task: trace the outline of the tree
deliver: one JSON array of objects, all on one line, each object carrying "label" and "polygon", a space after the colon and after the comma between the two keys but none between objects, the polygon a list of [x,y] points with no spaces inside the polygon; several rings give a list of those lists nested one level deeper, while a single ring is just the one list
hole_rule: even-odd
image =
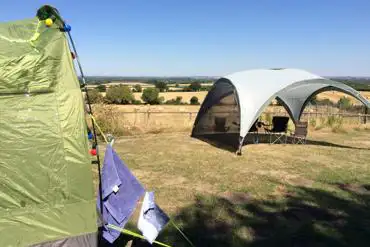
[{"label": "tree", "polygon": [[201,91],[210,91],[212,88],[212,86],[202,86],[200,90]]},{"label": "tree", "polygon": [[352,107],[352,104],[349,98],[345,97],[341,97],[338,102],[337,104],[340,109],[348,110],[348,109]]},{"label": "tree", "polygon": [[158,98],[158,104],[162,104],[165,100],[166,99],[162,96]]},{"label": "tree", "polygon": [[201,88],[202,87],[200,82],[199,81],[196,81],[192,82],[189,86],[189,87],[191,90],[192,91],[199,91]]},{"label": "tree", "polygon": [[159,89],[160,92],[164,92],[168,90],[168,88],[167,84],[163,81],[159,81],[155,80],[154,83],[155,87],[158,89]]},{"label": "tree", "polygon": [[100,84],[95,88],[100,92],[106,92],[106,86],[104,84]]},{"label": "tree", "polygon": [[103,101],[103,97],[100,92],[96,89],[90,89],[92,90],[88,90],[88,96],[91,104],[95,104],[100,103]]},{"label": "tree", "polygon": [[162,99],[159,98],[159,89],[155,88],[147,88],[143,90],[142,97],[141,97],[144,102],[150,104],[160,104],[163,97],[161,97]]},{"label": "tree", "polygon": [[135,99],[133,94],[129,87],[128,86],[118,85],[119,86],[115,86],[108,88],[106,95],[106,100],[107,98],[108,103],[115,104],[129,104]]},{"label": "tree", "polygon": [[184,104],[182,101],[182,97],[180,96],[175,97],[177,98],[171,99],[166,101],[165,104],[172,105],[179,105]]},{"label": "tree", "polygon": [[326,98],[325,99],[319,100],[317,100],[317,105],[329,106],[333,106],[334,104],[330,99]]},{"label": "tree", "polygon": [[134,87],[134,92],[142,92],[142,88],[140,84],[136,84]]},{"label": "tree", "polygon": [[181,90],[184,92],[190,92],[193,90],[189,87],[185,87]]},{"label": "tree", "polygon": [[311,105],[317,105],[318,104],[318,100],[316,95],[312,97],[311,98],[309,102]]},{"label": "tree", "polygon": [[199,101],[198,97],[194,96],[190,99],[190,104],[193,105],[199,105],[200,104]]},{"label": "tree", "polygon": [[177,96],[175,100],[175,104],[178,105],[180,105],[182,102],[182,96]]}]

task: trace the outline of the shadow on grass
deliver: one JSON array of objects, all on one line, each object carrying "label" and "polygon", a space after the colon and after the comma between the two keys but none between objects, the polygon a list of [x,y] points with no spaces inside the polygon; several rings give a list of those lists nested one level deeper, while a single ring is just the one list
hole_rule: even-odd
[{"label": "shadow on grass", "polygon": [[362,148],[350,146],[343,145],[327,142],[323,141],[307,140],[307,143],[305,144],[314,145],[322,146],[335,147],[349,149],[366,150],[370,150],[370,148]]},{"label": "shadow on grass", "polygon": [[236,152],[238,148],[239,142],[238,143],[239,138],[239,134],[237,133],[222,133],[220,134],[213,134],[203,135],[193,136],[193,138],[195,138],[208,144],[214,147],[222,149],[231,152]]},{"label": "shadow on grass", "polygon": [[[196,138],[209,144],[215,147],[231,152],[236,152],[238,148],[238,141],[239,135],[234,133],[233,134],[227,133],[229,134],[215,134],[211,135],[197,136]],[[281,140],[276,142],[277,136],[266,134],[257,134],[251,133],[246,136],[244,141],[243,146],[254,145],[263,144],[261,143],[268,144],[275,141],[272,145],[280,144],[295,145],[303,145],[301,144],[293,144],[293,138],[288,136],[286,137],[284,136],[279,139]],[[349,149],[362,150],[370,150],[370,148],[363,148],[332,143],[324,141],[319,141],[307,139],[305,145],[312,145],[329,147],[333,147]],[[286,143],[284,142],[286,138]]]},{"label": "shadow on grass", "polygon": [[[246,246],[297,246],[301,247],[316,246],[369,246],[370,238],[370,196],[369,185],[357,186],[334,184],[327,186],[332,186],[332,192],[304,187],[290,187],[282,185],[286,190],[282,198],[272,197],[266,200],[254,200],[239,193],[218,197],[198,197],[193,205],[183,208],[173,220],[180,223],[182,229],[197,247]],[[172,246],[181,247],[190,246],[184,239],[170,224],[161,234],[159,239]],[[132,246],[151,246],[141,241],[138,241]]]}]

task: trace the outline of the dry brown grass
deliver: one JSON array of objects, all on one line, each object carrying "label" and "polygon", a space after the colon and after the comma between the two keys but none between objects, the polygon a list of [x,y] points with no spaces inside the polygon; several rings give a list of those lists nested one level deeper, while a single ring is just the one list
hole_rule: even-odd
[{"label": "dry brown grass", "polygon": [[148,133],[179,132],[190,131],[197,113],[188,113],[191,112],[195,112],[200,107],[194,106],[180,106],[176,107],[166,106],[149,106],[141,105],[137,106],[131,105],[126,106],[108,105],[94,105],[93,110],[99,125],[101,125],[104,130],[116,135],[134,135]]},{"label": "dry brown grass", "polygon": [[[351,96],[347,96],[349,95],[339,92],[331,91],[329,92],[325,92],[318,94],[317,98],[321,100],[324,99],[328,99],[335,103],[338,102],[341,97],[348,97],[351,101],[352,103],[357,104],[361,104],[359,101]],[[361,95],[370,100],[370,92],[366,92],[362,91],[361,94]]]},{"label": "dry brown grass", "polygon": [[[270,185],[267,178],[280,181],[284,184],[302,184],[306,186],[312,186],[314,181],[321,176],[321,169],[328,169],[328,173],[332,170],[331,179],[350,179],[370,176],[368,168],[370,161],[370,132],[365,130],[334,134],[328,130],[310,132],[309,139],[356,148],[369,148],[363,150],[351,149],[351,152],[344,152],[343,148],[318,145],[274,145],[262,144],[245,146],[242,157],[237,157],[232,153],[192,138],[188,134],[174,133],[155,135],[124,137],[116,141],[114,147],[144,184],[157,191],[159,201],[165,209],[172,210],[188,203],[188,199],[193,199],[197,192],[204,193],[224,193],[230,191],[250,191],[254,197],[260,196],[264,197],[268,194],[280,189]],[[353,173],[343,174],[341,169],[353,170]],[[333,167],[342,167],[334,172]],[[312,154],[302,156],[301,153],[308,153]],[[248,176],[247,181],[242,177]],[[367,171],[363,175],[361,171]]]},{"label": "dry brown grass", "polygon": [[[351,218],[348,223],[356,227],[365,226],[369,215],[363,211],[358,212],[359,205],[366,207],[366,197],[361,197],[357,192],[369,193],[362,185],[368,184],[370,173],[368,166],[370,162],[370,131],[353,131],[343,134],[334,134],[329,130],[310,132],[310,139],[319,142],[314,145],[272,145],[264,144],[250,145],[244,148],[242,156],[236,156],[232,153],[192,138],[188,134],[178,133],[124,137],[115,142],[114,147],[133,173],[149,191],[156,191],[156,201],[182,228],[191,240],[195,241],[196,246],[248,246],[239,242],[248,243],[260,240],[259,235],[262,227],[270,229],[272,236],[276,232],[283,233],[282,237],[290,239],[291,233],[308,228],[300,228],[303,223],[318,221],[324,225],[331,224],[330,218],[322,218],[328,210],[343,215],[349,214]],[[188,246],[181,236],[174,233],[169,225],[159,238],[168,244],[178,246]],[[346,187],[357,189],[355,195],[338,188],[337,184],[350,185]],[[305,218],[301,219],[297,215],[289,216],[288,212],[296,210],[301,207]],[[302,241],[312,241],[314,232],[304,232]],[[133,217],[131,223],[135,231],[137,217]],[[310,207],[321,214],[310,215]],[[279,226],[271,223],[276,223],[275,212],[277,219],[283,221]],[[201,231],[207,233],[205,237],[200,236]],[[95,182],[98,174],[94,167]],[[276,246],[267,244],[261,246]],[[359,237],[354,237],[357,242]],[[290,199],[292,204],[287,203]],[[346,234],[347,239],[351,236]],[[329,146],[334,144],[339,146]]]},{"label": "dry brown grass", "polygon": [[198,112],[198,111],[200,107],[199,105],[116,105],[115,108],[118,112],[163,112],[161,113],[170,112],[186,112],[184,113],[191,112]]}]

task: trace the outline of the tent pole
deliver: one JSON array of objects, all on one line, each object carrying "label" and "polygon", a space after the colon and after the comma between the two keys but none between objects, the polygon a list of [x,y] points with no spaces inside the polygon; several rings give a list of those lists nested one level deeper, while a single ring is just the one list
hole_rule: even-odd
[{"label": "tent pole", "polygon": [[[99,188],[100,204],[100,208],[101,218],[103,215],[103,203],[102,188],[101,167],[101,163],[99,153],[97,137],[95,124],[93,120],[91,120],[92,124],[94,139],[94,145],[97,150],[97,155],[96,153],[97,160],[98,170]],[[86,98],[88,105],[89,114],[93,115],[91,104],[86,85],[86,80],[83,71],[75,45],[71,34],[70,31],[67,31],[68,36],[74,52],[81,75],[82,81],[83,84],[81,85],[85,90]]]}]

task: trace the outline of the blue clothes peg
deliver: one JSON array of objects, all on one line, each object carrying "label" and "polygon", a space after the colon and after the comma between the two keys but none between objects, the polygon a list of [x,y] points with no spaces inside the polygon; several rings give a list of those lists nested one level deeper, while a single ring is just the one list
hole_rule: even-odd
[{"label": "blue clothes peg", "polygon": [[66,32],[70,32],[71,30],[71,26],[70,25],[65,23],[63,27],[63,31]]}]

